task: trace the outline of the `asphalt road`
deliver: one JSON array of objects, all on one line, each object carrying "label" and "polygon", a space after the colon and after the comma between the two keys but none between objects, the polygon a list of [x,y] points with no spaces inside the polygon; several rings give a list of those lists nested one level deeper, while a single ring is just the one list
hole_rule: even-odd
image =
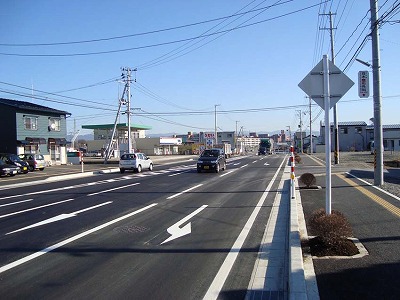
[{"label": "asphalt road", "polygon": [[[153,172],[133,173],[108,173],[67,180],[7,189],[3,185],[0,190],[0,294],[5,299],[201,299],[207,295],[218,295],[222,299],[241,299],[245,297],[258,251],[274,198],[276,193],[269,193],[240,249],[233,246],[285,156],[274,155],[265,157],[242,157],[229,159],[227,170],[220,173],[197,173],[194,162],[190,161],[157,166]],[[220,271],[221,266],[229,253],[239,253],[231,268]],[[272,190],[276,191],[279,182],[275,182]]]}]

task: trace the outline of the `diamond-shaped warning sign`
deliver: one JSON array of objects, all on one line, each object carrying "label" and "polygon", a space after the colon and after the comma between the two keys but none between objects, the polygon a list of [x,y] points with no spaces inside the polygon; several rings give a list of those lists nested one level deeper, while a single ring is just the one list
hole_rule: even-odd
[{"label": "diamond-shaped warning sign", "polygon": [[[298,85],[301,89],[323,109],[324,109],[324,87],[323,60],[321,60],[310,72]],[[355,83],[328,59],[329,69],[329,80],[330,108],[332,108]]]}]

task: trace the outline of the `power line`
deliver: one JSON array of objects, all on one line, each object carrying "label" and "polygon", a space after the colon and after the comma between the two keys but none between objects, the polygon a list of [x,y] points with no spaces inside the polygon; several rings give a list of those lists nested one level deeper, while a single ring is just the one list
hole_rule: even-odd
[{"label": "power line", "polygon": [[[312,8],[321,4],[315,4],[296,10],[274,17],[256,22],[224,30],[219,31],[205,35],[165,42],[147,45],[114,50],[102,51],[93,52],[79,53],[55,54],[32,54],[10,53],[0,52],[0,55],[6,56],[29,57],[65,57],[84,56],[97,55],[117,53],[125,52],[156,47],[174,44],[202,38],[206,36],[212,36],[216,35],[230,32],[235,30],[242,29],[253,26],[288,16],[294,14],[299,13]],[[325,0],[324,3],[329,1],[330,0]]]},{"label": "power line", "polygon": [[[244,15],[262,10],[267,7],[261,7],[263,8],[254,9],[241,13],[237,13],[227,16],[212,19],[188,24],[182,25],[161,29],[146,32],[131,34],[105,38],[95,39],[76,41],[63,42],[43,43],[30,43],[20,44],[0,43],[0,46],[16,47],[51,46],[67,45],[76,44],[80,44],[100,42],[129,38],[139,36],[149,35],[153,34],[158,33],[180,29],[184,28],[191,27],[217,21],[224,20],[237,16]],[[287,2],[295,1],[293,0],[284,1]]]}]

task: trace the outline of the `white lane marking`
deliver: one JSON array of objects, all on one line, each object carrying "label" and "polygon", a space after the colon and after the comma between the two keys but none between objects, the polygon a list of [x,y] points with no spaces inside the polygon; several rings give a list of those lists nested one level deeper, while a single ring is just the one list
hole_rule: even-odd
[{"label": "white lane marking", "polygon": [[183,194],[199,187],[203,185],[204,184],[199,184],[195,186],[181,192],[168,197],[167,199],[170,200],[168,199],[172,199]]},{"label": "white lane marking", "polygon": [[101,191],[99,192],[92,193],[87,195],[88,196],[98,195],[99,194],[108,192],[116,190],[121,189],[132,186],[141,184],[139,183],[134,183],[132,184],[123,186],[110,189]]},{"label": "white lane marking", "polygon": [[0,267],[0,274],[4,272],[20,265],[34,259],[54,250],[63,246],[95,232],[107,227],[120,221],[142,212],[152,207],[157,205],[157,203],[154,203],[128,214],[108,222],[72,237],[53,245],[39,251],[8,264]]},{"label": "white lane marking", "polygon": [[171,177],[179,175],[190,172],[189,170],[185,171],[184,171],[172,174],[171,174],[167,176]]},{"label": "white lane marking", "polygon": [[233,166],[239,165],[242,163],[240,162],[232,164],[235,165]]},{"label": "white lane marking", "polygon": [[191,224],[190,222],[181,228],[180,226],[184,223],[186,222],[207,207],[209,205],[202,205],[202,206],[181,220],[168,228],[166,231],[172,235],[160,244],[161,245],[168,242],[183,236],[191,233]]},{"label": "white lane marking", "polygon": [[229,171],[228,171],[220,175],[220,177],[223,177],[237,170],[231,170]]},{"label": "white lane marking", "polygon": [[49,204],[36,207],[35,207],[28,209],[11,213],[4,215],[0,215],[0,219],[3,218],[10,216],[19,214],[39,209],[46,207],[52,206],[63,203],[68,202],[73,200],[75,199],[67,199],[62,201],[56,202]]},{"label": "white lane marking", "polygon": [[264,163],[265,166],[269,166],[269,163],[265,162],[267,163]]},{"label": "white lane marking", "polygon": [[226,280],[241,249],[251,229],[259,212],[263,206],[264,202],[276,179],[276,178],[280,171],[282,166],[286,159],[286,155],[280,165],[278,169],[260,199],[257,205],[254,209],[252,213],[232,247],[229,252],[215,277],[206,294],[203,299],[217,299],[220,292]]},{"label": "white lane marking", "polygon": [[249,165],[247,164],[244,165],[239,168],[243,168]]},{"label": "white lane marking", "polygon": [[348,172],[345,173],[353,177],[370,186],[394,198],[395,199],[400,201],[400,198],[395,195],[392,194],[376,186],[375,186],[368,182]]},{"label": "white lane marking", "polygon": [[80,210],[75,212],[62,214],[42,221],[25,227],[19,229],[5,234],[7,235],[12,234],[18,232],[37,227],[44,225],[62,220],[73,217],[77,216],[80,213],[97,208],[102,206],[107,205],[112,203],[112,201],[108,201],[97,205]]},{"label": "white lane marking", "polygon": [[258,162],[256,160],[252,162],[253,164]]},{"label": "white lane marking", "polygon": [[26,199],[28,200],[24,200],[10,203],[0,205],[0,207],[2,207],[14,205],[26,202],[33,201],[33,199]]}]

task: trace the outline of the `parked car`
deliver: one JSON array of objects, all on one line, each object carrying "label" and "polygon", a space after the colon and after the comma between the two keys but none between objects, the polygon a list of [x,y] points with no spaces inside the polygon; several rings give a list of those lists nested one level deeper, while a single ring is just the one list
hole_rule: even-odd
[{"label": "parked car", "polygon": [[119,163],[120,173],[124,173],[126,169],[127,170],[132,170],[135,172],[140,172],[144,169],[147,169],[151,171],[153,170],[153,164],[152,160],[143,153],[126,153],[121,156]]},{"label": "parked car", "polygon": [[18,155],[9,153],[0,153],[0,159],[4,161],[7,164],[13,165],[19,167],[19,173],[25,173],[25,174],[29,172],[29,164],[26,162],[20,159]]},{"label": "parked car", "polygon": [[45,167],[45,160],[43,155],[41,154],[20,154],[19,156],[22,160],[27,162],[29,165],[29,167],[28,167],[30,171],[38,170],[43,171]]},{"label": "parked car", "polygon": [[217,173],[221,170],[225,170],[226,168],[226,159],[224,153],[222,149],[216,149],[208,149],[204,150],[198,159],[197,164],[197,172],[200,173],[204,170],[209,171],[213,171]]},{"label": "parked car", "polygon": [[2,160],[0,160],[0,175],[7,176],[7,175],[11,176],[15,176],[18,172],[19,174],[20,169],[18,166],[7,164]]}]

